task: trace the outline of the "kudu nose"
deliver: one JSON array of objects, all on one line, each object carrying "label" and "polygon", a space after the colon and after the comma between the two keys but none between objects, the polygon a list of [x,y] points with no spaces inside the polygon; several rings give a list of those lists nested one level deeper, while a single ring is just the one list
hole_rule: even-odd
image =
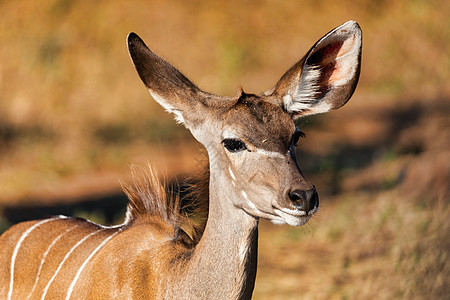
[{"label": "kudu nose", "polygon": [[297,189],[292,191],[289,193],[289,197],[295,207],[305,212],[306,214],[315,208],[319,206],[319,201],[318,194],[315,188],[306,191]]}]

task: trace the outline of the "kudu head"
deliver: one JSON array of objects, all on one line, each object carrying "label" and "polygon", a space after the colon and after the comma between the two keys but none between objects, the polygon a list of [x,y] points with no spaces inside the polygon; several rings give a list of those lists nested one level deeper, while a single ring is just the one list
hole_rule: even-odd
[{"label": "kudu head", "polygon": [[168,111],[174,113],[176,120],[186,126],[197,140],[205,146],[209,154],[212,189],[219,187],[222,192],[221,201],[232,201],[235,206],[242,209],[252,216],[267,218],[275,223],[295,225],[304,225],[318,208],[318,196],[314,186],[305,179],[296,163],[295,154],[296,143],[302,133],[296,128],[294,121],[303,116],[327,112],[343,106],[350,98],[356,87],[360,71],[362,36],[360,28],[356,22],[349,21],[325,35],[308,51],[306,55],[283,75],[274,88],[260,95],[247,94],[243,92],[238,97],[222,97],[207,93],[199,89],[175,68],[152,52],[136,34],[130,33],[127,40],[130,55],[140,77],[156,101]]}]

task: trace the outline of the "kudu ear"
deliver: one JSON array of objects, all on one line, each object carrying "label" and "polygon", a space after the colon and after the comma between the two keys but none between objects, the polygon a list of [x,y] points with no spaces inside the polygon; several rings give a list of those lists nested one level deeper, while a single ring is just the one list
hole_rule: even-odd
[{"label": "kudu ear", "polygon": [[134,33],[130,33],[127,38],[127,44],[129,53],[133,63],[141,79],[154,99],[169,112],[173,112],[178,123],[185,123],[186,127],[189,127],[189,121],[195,121],[191,119],[196,119],[196,114],[192,112],[197,111],[197,115],[202,114],[197,110],[201,107],[200,103],[207,101],[208,95],[212,96],[201,91],[180,72],[170,64],[152,52],[138,35]]},{"label": "kudu ear", "polygon": [[281,98],[286,111],[292,115],[294,119],[302,116],[326,112],[341,107],[349,100],[355,89],[359,78],[361,57],[362,35],[359,25],[353,21],[349,21],[330,32],[320,39],[309,51],[304,58],[297,63],[283,75],[271,93]]}]

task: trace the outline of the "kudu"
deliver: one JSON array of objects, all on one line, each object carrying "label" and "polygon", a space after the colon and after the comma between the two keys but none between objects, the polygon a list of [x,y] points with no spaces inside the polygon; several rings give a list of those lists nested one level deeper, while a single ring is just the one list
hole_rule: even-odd
[{"label": "kudu", "polygon": [[187,229],[190,222],[181,211],[178,198],[167,194],[153,173],[133,185],[125,188],[130,200],[124,225],[106,227],[81,219],[61,216],[38,221],[30,221],[16,224],[0,237],[0,299],[103,299],[126,298],[187,299],[250,299],[254,287],[257,265],[258,219],[264,218],[278,224],[304,225],[318,209],[318,195],[313,185],[305,180],[296,163],[295,152],[297,140],[302,133],[295,127],[294,120],[303,116],[326,112],[340,107],[348,101],[355,89],[360,71],[362,34],[357,22],[349,21],[324,36],[307,52],[306,56],[289,69],[272,89],[260,95],[242,93],[235,97],[221,97],[202,91],[171,65],[152,52],[136,34],[129,33],[127,40],[130,56],[140,77],[155,100],[176,117],[208,151],[209,163],[208,218],[198,240]]}]

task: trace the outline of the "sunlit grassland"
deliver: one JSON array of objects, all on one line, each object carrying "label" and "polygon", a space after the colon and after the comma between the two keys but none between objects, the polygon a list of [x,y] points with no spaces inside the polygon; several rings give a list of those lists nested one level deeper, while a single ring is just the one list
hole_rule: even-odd
[{"label": "sunlit grassland", "polygon": [[396,193],[389,192],[376,195],[347,194],[335,199],[330,203],[325,202],[320,213],[308,228],[275,228],[267,224],[262,224],[261,237],[260,266],[255,299],[445,299],[448,294],[448,278],[450,271],[448,261],[449,237],[448,204],[439,203],[423,206],[414,201],[408,202]]},{"label": "sunlit grassland", "polygon": [[[129,149],[140,143],[150,145],[181,140],[188,134],[178,126],[151,100],[137,77],[126,52],[125,39],[128,32],[135,31],[147,41],[151,48],[178,67],[201,87],[209,91],[233,96],[241,86],[248,92],[259,93],[271,87],[287,68],[300,58],[317,39],[333,27],[353,18],[361,24],[364,34],[363,68],[360,83],[351,105],[347,109],[362,105],[376,105],[383,101],[404,102],[413,97],[426,101],[448,95],[449,48],[447,11],[449,6],[446,1],[291,1],[240,2],[230,1],[132,1],[94,1],[78,2],[67,0],[41,2],[5,1],[1,3],[0,37],[3,43],[0,49],[0,119],[1,165],[17,162],[13,168],[2,168],[1,181],[19,177],[27,171],[20,167],[30,163],[22,156],[33,157],[38,179],[33,185],[29,179],[19,180],[15,191],[32,189],[42,181],[50,181],[95,168],[100,164],[102,168],[116,168],[116,159],[122,155],[118,165],[133,159]],[[99,157],[112,157],[99,162]]]},{"label": "sunlit grassland", "polygon": [[[259,267],[254,299],[445,299],[449,293],[449,158],[450,48],[449,29],[450,1],[349,1],[178,1],[31,1],[0,1],[0,215],[4,205],[22,203],[54,195],[87,194],[121,188],[118,179],[128,180],[130,163],[150,162],[163,174],[186,172],[197,164],[193,155],[200,147],[183,127],[179,125],[153,101],[138,77],[127,54],[125,39],[130,31],[138,33],[154,51],[173,64],[204,90],[224,95],[235,95],[241,87],[248,93],[259,93],[272,87],[282,74],[304,54],[315,41],[331,29],[351,19],[358,21],[363,31],[363,53],[361,78],[354,96],[344,108],[331,114],[299,121],[299,125],[308,136],[300,142],[299,162],[306,176],[318,187],[321,206],[319,213],[307,226],[298,228],[281,227],[261,222]],[[106,217],[95,211],[76,211],[77,215],[104,222]],[[10,225],[1,220],[0,232]]]}]

